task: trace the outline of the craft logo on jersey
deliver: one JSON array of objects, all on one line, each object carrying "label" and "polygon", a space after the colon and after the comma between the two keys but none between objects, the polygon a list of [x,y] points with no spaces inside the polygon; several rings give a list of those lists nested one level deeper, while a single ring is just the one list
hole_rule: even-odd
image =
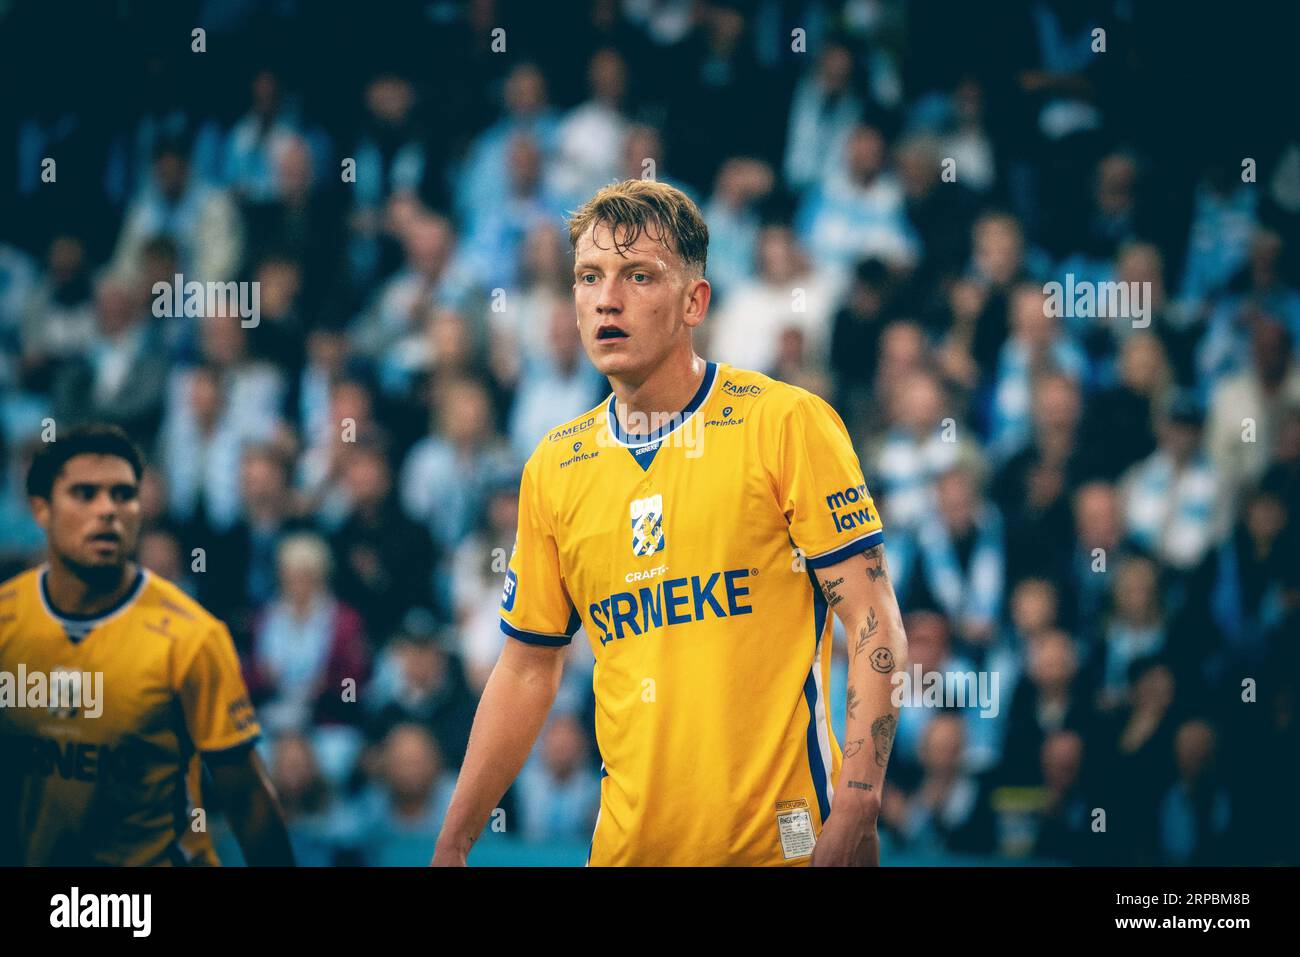
[{"label": "craft logo on jersey", "polygon": [[662,494],[657,494],[649,497],[632,501],[630,509],[632,529],[632,551],[635,556],[646,556],[665,549]]}]

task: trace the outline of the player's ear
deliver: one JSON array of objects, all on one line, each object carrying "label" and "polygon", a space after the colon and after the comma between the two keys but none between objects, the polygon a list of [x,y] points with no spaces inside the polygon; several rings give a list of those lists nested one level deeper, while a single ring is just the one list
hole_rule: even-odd
[{"label": "player's ear", "polygon": [[29,496],[29,506],[36,521],[43,531],[47,531],[48,527],[50,512],[50,503],[49,499],[38,496]]},{"label": "player's ear", "polygon": [[688,281],[685,293],[687,301],[684,316],[685,323],[691,327],[697,326],[703,321],[711,300],[711,287],[708,281],[701,277]]}]

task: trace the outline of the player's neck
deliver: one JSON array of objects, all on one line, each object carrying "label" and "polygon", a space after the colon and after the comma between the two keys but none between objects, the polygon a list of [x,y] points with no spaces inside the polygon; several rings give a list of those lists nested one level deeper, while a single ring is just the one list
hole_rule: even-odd
[{"label": "player's neck", "polygon": [[643,380],[635,383],[612,377],[610,381],[616,398],[615,412],[625,430],[630,419],[650,423],[651,430],[659,428],[665,420],[678,413],[689,404],[706,374],[707,362],[692,350],[681,356],[675,356],[662,364]]},{"label": "player's neck", "polygon": [[111,608],[122,600],[135,582],[139,571],[135,562],[126,562],[118,571],[117,577],[107,573],[103,581],[87,580],[52,555],[49,561],[45,584],[49,601],[55,611],[68,615],[91,616]]}]

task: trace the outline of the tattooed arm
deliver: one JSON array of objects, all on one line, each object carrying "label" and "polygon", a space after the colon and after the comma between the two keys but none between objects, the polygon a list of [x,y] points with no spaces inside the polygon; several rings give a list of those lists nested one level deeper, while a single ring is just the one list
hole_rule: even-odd
[{"label": "tattooed arm", "polygon": [[813,856],[813,865],[879,865],[879,847],[876,826],[885,772],[894,739],[899,709],[893,705],[891,676],[907,666],[907,645],[900,613],[888,573],[882,544],[816,573],[828,603],[844,624],[848,641],[849,667],[843,764],[834,791],[832,810],[824,826]]}]

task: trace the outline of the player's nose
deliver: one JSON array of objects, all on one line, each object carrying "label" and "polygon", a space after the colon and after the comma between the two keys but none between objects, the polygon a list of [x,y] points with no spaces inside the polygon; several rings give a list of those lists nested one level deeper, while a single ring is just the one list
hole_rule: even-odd
[{"label": "player's nose", "polygon": [[599,291],[595,306],[597,313],[604,315],[621,311],[622,306],[621,299],[618,295],[618,285],[616,277],[609,277],[600,284]]}]

